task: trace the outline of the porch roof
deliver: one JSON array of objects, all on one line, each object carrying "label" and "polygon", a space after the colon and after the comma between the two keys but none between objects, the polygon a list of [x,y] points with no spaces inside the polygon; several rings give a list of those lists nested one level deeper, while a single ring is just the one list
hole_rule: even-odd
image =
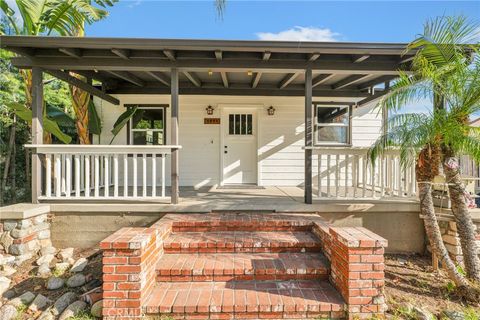
[{"label": "porch roof", "polygon": [[67,71],[76,73],[101,82],[104,90],[103,96],[98,92],[91,92],[105,98],[110,94],[129,94],[133,93],[156,94],[170,94],[170,72],[173,67],[179,70],[179,94],[252,95],[305,96],[305,70],[311,67],[313,74],[312,86],[314,97],[344,98],[362,105],[380,97],[386,91],[379,88],[374,95],[372,87],[388,82],[398,76],[399,70],[409,71],[414,52],[405,53],[406,43],[358,43],[322,42],[209,40],[107,38],[0,36],[0,47],[17,53],[18,57],[12,59],[13,65],[22,68],[42,67],[46,72],[70,83],[75,82]]}]

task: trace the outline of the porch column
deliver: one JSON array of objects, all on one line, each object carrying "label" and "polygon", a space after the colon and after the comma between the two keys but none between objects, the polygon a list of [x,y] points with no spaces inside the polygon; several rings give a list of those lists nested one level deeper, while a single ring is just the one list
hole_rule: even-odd
[{"label": "porch column", "polygon": [[[178,70],[174,67],[171,71],[171,145],[178,145],[178,125],[179,92],[179,87]],[[174,149],[176,150],[172,150],[171,159],[171,204],[178,204],[179,200],[179,149]]]},{"label": "porch column", "polygon": [[[32,71],[32,144],[37,145],[43,143],[43,106],[44,102],[43,93],[43,69],[33,66]],[[42,187],[41,186],[42,182],[41,169],[41,161],[35,149],[32,154],[32,174],[31,172],[32,182],[31,188],[32,203],[38,203],[38,199],[41,194]]]},{"label": "porch column", "polygon": [[[313,124],[312,117],[312,69],[308,67],[305,71],[305,147],[309,147],[313,146],[313,132],[312,128]],[[305,162],[304,195],[304,201],[308,204],[312,204],[312,150],[305,148]]]}]

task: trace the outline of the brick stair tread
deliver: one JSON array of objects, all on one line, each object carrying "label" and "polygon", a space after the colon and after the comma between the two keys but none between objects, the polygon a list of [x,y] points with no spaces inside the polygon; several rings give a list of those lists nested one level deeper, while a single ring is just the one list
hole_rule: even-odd
[{"label": "brick stair tread", "polygon": [[210,314],[224,313],[235,314],[252,313],[256,314],[273,312],[282,313],[296,313],[340,312],[345,310],[345,304],[341,297],[328,281],[300,280],[296,281],[243,281],[221,282],[169,282],[157,283],[143,307],[146,314],[191,314],[195,313]]},{"label": "brick stair tread", "polygon": [[205,275],[211,282],[215,278],[225,276],[237,276],[240,278],[245,275],[247,280],[249,276],[262,276],[267,280],[272,275],[275,280],[275,274],[279,278],[289,276],[292,278],[299,275],[328,276],[330,267],[328,261],[323,254],[319,253],[219,253],[202,253],[198,254],[166,254],[161,257],[157,263],[157,276],[164,281],[169,278],[174,279],[184,278],[185,280],[192,279],[193,276],[198,279]]},{"label": "brick stair tread", "polygon": [[[246,231],[228,231],[224,232],[186,232],[172,233],[164,242],[164,247],[167,252],[178,250],[188,252],[194,252],[196,251],[203,252],[199,249],[216,248],[223,248],[227,252],[255,251],[249,249],[262,248],[318,248],[320,245],[320,241],[313,233],[297,231],[278,231],[272,232],[254,231],[250,232]],[[207,253],[211,250],[203,250]]]}]

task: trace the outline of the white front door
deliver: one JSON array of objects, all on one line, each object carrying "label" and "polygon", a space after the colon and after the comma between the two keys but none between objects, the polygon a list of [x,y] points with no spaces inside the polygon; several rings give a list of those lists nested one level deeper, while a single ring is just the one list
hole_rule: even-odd
[{"label": "white front door", "polygon": [[234,184],[257,184],[257,128],[256,109],[250,108],[241,108],[235,109],[229,108],[225,108],[222,113],[223,139],[222,151],[223,163],[223,185]]}]

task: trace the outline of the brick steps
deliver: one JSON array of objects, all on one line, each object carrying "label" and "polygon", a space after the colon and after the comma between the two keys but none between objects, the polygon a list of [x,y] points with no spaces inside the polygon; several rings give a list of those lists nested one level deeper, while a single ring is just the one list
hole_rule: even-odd
[{"label": "brick steps", "polygon": [[344,318],[345,305],[341,297],[328,281],[308,281],[298,280],[296,281],[243,281],[221,282],[182,282],[158,283],[143,308],[145,313],[150,316],[168,315],[176,319],[303,319],[324,317],[332,319]]},{"label": "brick steps", "polygon": [[231,231],[229,232],[184,232],[172,233],[164,242],[163,248],[165,253],[230,253],[237,252],[241,253],[280,252],[317,252],[321,249],[321,244],[318,238],[310,232],[296,231],[282,231],[274,232],[254,231],[250,232],[246,231]]},{"label": "brick steps", "polygon": [[327,279],[330,271],[327,259],[320,253],[261,253],[211,254],[207,253],[205,254],[167,254],[162,256],[157,263],[157,281],[221,281],[244,280],[272,280],[309,279]]}]

